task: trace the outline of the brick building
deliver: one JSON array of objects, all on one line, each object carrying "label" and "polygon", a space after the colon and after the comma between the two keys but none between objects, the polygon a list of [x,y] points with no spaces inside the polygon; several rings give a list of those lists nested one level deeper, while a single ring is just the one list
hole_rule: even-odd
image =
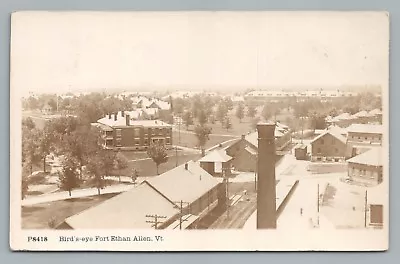
[{"label": "brick building", "polygon": [[145,150],[149,147],[151,143],[156,142],[163,143],[168,147],[172,147],[172,126],[160,120],[136,120],[132,118],[128,112],[122,111],[114,114],[110,114],[99,120],[93,125],[98,127],[102,130],[104,141],[104,147],[108,149],[137,150]]},{"label": "brick building", "polygon": [[352,181],[359,182],[366,184],[373,184],[371,185],[382,183],[383,178],[382,147],[376,147],[370,149],[367,151],[348,160],[348,176]]},{"label": "brick building", "polygon": [[346,146],[346,138],[340,134],[335,133],[335,132],[330,130],[326,130],[326,131],[315,138],[313,140],[311,143],[311,161],[333,161],[337,162],[345,160]]},{"label": "brick building", "polygon": [[368,150],[372,147],[378,147],[382,145],[383,129],[383,125],[359,124],[353,124],[347,128],[348,134],[347,139],[347,143],[346,158],[350,158],[363,153]]}]

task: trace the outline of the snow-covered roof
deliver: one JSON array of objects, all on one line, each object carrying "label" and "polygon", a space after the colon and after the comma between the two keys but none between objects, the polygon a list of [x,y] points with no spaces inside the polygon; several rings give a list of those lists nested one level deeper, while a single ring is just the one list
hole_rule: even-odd
[{"label": "snow-covered roof", "polygon": [[361,164],[373,166],[383,166],[382,157],[382,149],[381,147],[377,147],[375,148],[371,148],[371,149],[367,151],[348,160],[348,162]]}]

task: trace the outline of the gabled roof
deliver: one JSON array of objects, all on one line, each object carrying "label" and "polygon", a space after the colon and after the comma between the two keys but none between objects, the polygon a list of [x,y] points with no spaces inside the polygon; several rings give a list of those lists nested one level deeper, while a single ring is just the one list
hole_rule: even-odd
[{"label": "gabled roof", "polygon": [[371,149],[367,151],[348,160],[348,162],[374,166],[383,166],[382,157],[382,149],[381,147],[377,147],[375,148],[371,148]]},{"label": "gabled roof", "polygon": [[244,149],[252,155],[257,155],[257,151],[251,147],[249,146],[248,146]]},{"label": "gabled roof", "polygon": [[72,216],[66,219],[65,222],[74,229],[134,229],[153,228],[150,223],[146,223],[146,215],[151,214],[157,214],[169,217],[170,218],[179,213],[179,211],[174,204],[148,185],[142,183],[137,187],[122,193],[107,200],[78,214]]},{"label": "gabled roof", "polygon": [[113,131],[112,127],[111,127],[107,125],[105,125],[101,123],[91,123],[91,125],[99,128],[104,131]]},{"label": "gabled roof", "polygon": [[192,161],[187,162],[188,169],[186,171],[184,164],[153,178],[148,179],[146,182],[152,186],[170,200],[174,202],[182,201],[191,203],[195,201],[220,183],[220,179],[214,177],[201,168],[199,164]]},{"label": "gabled roof", "polygon": [[340,127],[335,125],[331,125],[328,129],[328,130],[333,132],[334,133],[342,135],[347,135],[347,129],[343,128]]},{"label": "gabled roof", "polygon": [[333,122],[343,120],[348,120],[356,118],[352,116],[348,113],[343,113],[333,118],[332,119]]},{"label": "gabled roof", "polygon": [[383,126],[381,125],[362,124],[361,124],[353,124],[347,128],[348,133],[349,132],[356,133],[370,133],[379,134],[383,134]]},{"label": "gabled roof", "polygon": [[[245,140],[256,147],[258,147],[258,131],[251,133],[245,136]],[[275,138],[279,138],[283,136],[285,134],[280,131],[280,128],[276,127],[274,133]]]},{"label": "gabled roof", "polygon": [[231,160],[232,158],[231,156],[227,155],[225,150],[217,149],[212,151],[205,156],[198,160],[200,162],[227,162]]},{"label": "gabled roof", "polygon": [[170,127],[172,126],[160,120],[134,120],[140,117],[143,112],[142,110],[135,110],[133,111],[125,111],[125,115],[123,118],[121,112],[117,112],[117,120],[115,120],[115,116],[116,115],[112,114],[110,119],[108,115],[98,120],[97,123],[105,125],[111,127],[121,127],[126,126],[126,115],[130,115],[130,126],[134,126],[155,127]]},{"label": "gabled roof", "polygon": [[154,100],[148,105],[148,109],[149,108],[153,106],[162,110],[168,110],[172,107],[171,106],[169,102],[167,102],[160,100],[156,100],[158,99]]},{"label": "gabled roof", "polygon": [[365,111],[361,111],[353,115],[356,117],[367,117],[371,116],[368,112],[364,110]]},{"label": "gabled roof", "polygon": [[378,115],[382,115],[382,111],[379,109],[376,109],[372,110],[368,113],[373,116]]},{"label": "gabled roof", "polygon": [[311,142],[311,144],[328,134],[329,134],[336,138],[345,144],[346,144],[346,138],[342,135],[337,133],[337,132],[329,130],[326,130],[325,132],[321,134],[314,138]]}]

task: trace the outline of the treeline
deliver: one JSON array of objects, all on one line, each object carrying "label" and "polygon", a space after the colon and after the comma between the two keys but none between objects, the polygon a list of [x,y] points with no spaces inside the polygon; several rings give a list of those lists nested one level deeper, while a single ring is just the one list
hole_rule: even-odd
[{"label": "treeline", "polygon": [[[299,102],[296,97],[292,97],[278,101],[247,100],[243,102],[238,102],[235,111],[235,115],[240,121],[245,117],[251,118],[251,125],[254,129],[257,123],[262,119],[267,120],[284,122],[294,129],[301,126],[311,129],[324,129],[326,126],[325,119],[328,115],[335,116],[345,112],[352,114],[365,110],[368,111],[378,108],[382,108],[382,102],[380,97],[376,97],[372,92],[365,92],[353,97],[334,98],[333,100],[322,101],[320,98],[309,98]],[[175,115],[181,116],[183,123],[187,128],[196,122],[200,125],[219,123],[228,130],[233,127],[228,114],[235,107],[230,97],[197,95],[190,98],[174,98],[173,103],[174,107],[173,111]],[[277,120],[277,116],[281,114],[285,110],[291,112],[292,116],[282,120]],[[257,109],[261,110],[257,116]]]},{"label": "treeline", "polygon": [[98,129],[83,121],[77,118],[71,117],[63,117],[47,121],[43,129],[36,128],[35,124],[31,118],[25,118],[22,122],[22,197],[25,197],[28,190],[29,180],[29,175],[32,175],[34,166],[42,164],[44,174],[49,173],[46,168],[47,158],[51,153],[56,157],[61,157],[62,172],[59,174],[60,188],[70,192],[85,182],[90,186],[98,188],[98,191],[106,186],[107,182],[104,178],[114,169],[122,169],[128,166],[126,157],[121,153],[104,149],[102,146],[101,133]]},{"label": "treeline", "polygon": [[46,104],[51,107],[52,111],[74,115],[86,123],[95,122],[109,113],[112,113],[123,110],[133,110],[132,99],[128,97],[119,98],[114,96],[110,96],[105,93],[91,93],[86,95],[82,95],[77,97],[65,97],[67,98],[58,97],[58,101],[56,95],[50,95],[46,94],[42,95],[37,98],[31,96],[23,101],[23,108],[26,110],[41,110]]}]

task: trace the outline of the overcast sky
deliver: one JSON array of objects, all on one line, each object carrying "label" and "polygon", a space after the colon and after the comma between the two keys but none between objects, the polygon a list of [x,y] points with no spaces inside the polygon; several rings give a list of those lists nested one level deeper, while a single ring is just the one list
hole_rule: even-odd
[{"label": "overcast sky", "polygon": [[247,88],[261,86],[286,87],[360,85],[387,85],[388,75],[388,47],[389,35],[388,18],[385,13],[283,13],[240,13],[222,12],[205,13],[199,12],[171,13],[73,13],[27,12],[14,14],[12,21],[11,62],[11,87],[23,93],[27,91],[42,92],[65,92],[69,90],[93,90],[107,88],[127,89],[140,86],[151,87],[204,87],[231,86]]}]

